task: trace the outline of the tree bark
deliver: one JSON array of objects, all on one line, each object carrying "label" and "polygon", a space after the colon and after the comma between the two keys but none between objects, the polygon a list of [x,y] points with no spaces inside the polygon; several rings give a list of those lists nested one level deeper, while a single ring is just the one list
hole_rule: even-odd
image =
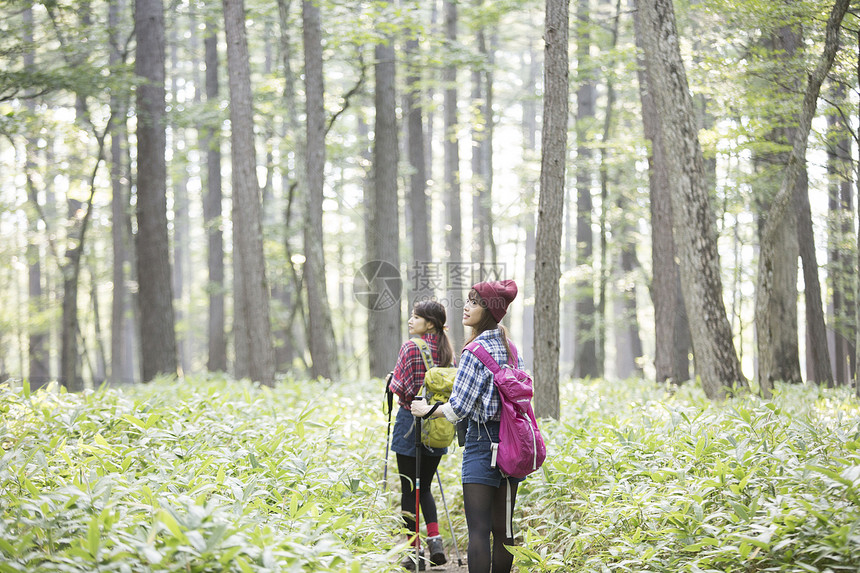
[{"label": "tree bark", "polygon": [[325,262],[323,248],[323,196],[325,157],[325,122],[323,73],[322,30],[319,6],[312,0],[304,0],[302,6],[303,31],[305,55],[306,113],[307,117],[306,138],[306,171],[307,187],[304,235],[305,262],[304,277],[307,293],[309,329],[308,338],[312,362],[311,374],[315,377],[334,378],[338,372],[336,351],[325,279]]},{"label": "tree bark", "polygon": [[[188,187],[188,156],[183,150],[190,147],[186,128],[175,121],[171,124],[172,138],[172,150],[171,171],[169,177],[172,190],[172,203],[173,211],[172,226],[173,234],[172,241],[173,259],[172,275],[174,302],[174,312],[177,328],[177,357],[180,373],[191,372],[191,337],[193,330],[190,326],[190,304],[187,291],[188,277],[194,276],[190,264],[190,227]],[[170,41],[169,73],[172,101],[179,102],[179,88],[177,80],[181,77],[179,54],[179,24],[170,27],[171,36]],[[194,34],[193,20],[190,33]]]},{"label": "tree bark", "polygon": [[177,356],[167,221],[166,189],[165,82],[165,42],[163,0],[136,0],[135,5],[136,37],[135,72],[143,80],[137,91],[137,228],[136,243],[139,285],[138,299],[140,307],[141,337],[141,373],[143,381],[150,381],[159,374],[177,374]]},{"label": "tree bark", "polygon": [[[817,260],[809,199],[806,167],[804,162],[800,169],[791,200],[798,219],[798,239],[804,282],[804,297],[806,310],[808,358],[811,366],[808,379],[829,386],[833,384],[833,379],[828,346],[821,290],[818,272],[819,266]],[[773,231],[778,240],[778,228]],[[758,312],[756,322],[758,329]],[[778,241],[774,246],[779,246]]]},{"label": "tree bark", "polygon": [[[779,247],[779,232],[784,222],[786,212],[797,193],[797,186],[805,172],[807,142],[822,83],[831,67],[838,48],[840,25],[849,4],[850,0],[837,0],[828,19],[825,34],[825,46],[814,71],[809,77],[788,163],[782,185],[771,205],[763,232],[758,271],[755,313],[758,349],[760,357],[770,351],[769,347],[775,342],[774,320],[770,313],[775,277],[775,259]],[[818,300],[814,301],[811,308],[807,308],[808,318],[813,328],[812,335],[813,358],[818,366],[825,369],[826,379],[817,381],[832,383],[823,316],[819,320],[815,314],[823,311],[819,291]],[[817,267],[808,269],[804,262],[805,287],[813,297],[818,289]],[[764,376],[758,380],[764,397],[770,397],[773,386],[773,379]],[[808,195],[802,192],[800,200],[806,202],[800,213],[803,218],[808,210]]]},{"label": "tree bark", "polygon": [[[481,64],[472,70],[472,108],[475,115],[472,125],[471,167],[472,171],[473,225],[472,264],[476,268],[494,269],[496,260],[492,229],[492,149],[493,127],[492,96],[492,81],[493,51],[487,41],[487,28],[480,24],[476,34],[476,42],[481,60]],[[480,273],[479,280],[491,278],[484,273]],[[478,9],[481,9],[482,0],[478,0]]]},{"label": "tree bark", "polygon": [[274,385],[274,359],[269,318],[269,296],[262,243],[260,187],[256,175],[256,159],[253,124],[252,94],[250,80],[250,68],[245,29],[244,0],[223,0],[226,38],[230,100],[232,179],[232,198],[234,277],[234,343],[236,347],[236,377],[247,377],[266,385]]},{"label": "tree bark", "polygon": [[[41,317],[33,321],[31,316],[28,341],[28,377],[31,391],[47,385],[50,379],[49,350],[49,338],[45,327],[41,326]],[[28,215],[28,230],[29,234],[27,248],[28,278],[28,312],[32,315],[40,315],[44,309],[42,286],[42,254],[38,243],[40,235],[37,214]],[[24,31],[24,43],[28,46],[33,46],[33,13],[31,5],[23,9]],[[36,139],[31,137],[27,141],[25,153],[25,173],[30,174],[35,167],[34,155],[38,148]],[[27,192],[29,202],[39,210],[38,193],[32,178],[27,175]],[[23,57],[25,69],[35,69],[35,51],[28,48]],[[29,113],[35,116],[35,100],[27,99],[26,104]]]},{"label": "tree bark", "polygon": [[79,363],[82,357],[86,355],[86,350],[79,352],[78,338],[80,334],[80,327],[77,313],[80,271],[86,236],[92,214],[98,170],[104,157],[104,140],[110,129],[112,118],[109,119],[104,132],[96,135],[98,148],[95,164],[89,180],[89,196],[87,202],[83,203],[74,199],[68,199],[68,217],[71,223],[66,239],[67,246],[64,257],[65,261],[61,266],[63,281],[61,356],[60,381],[70,391],[75,392],[84,390],[84,382],[79,370]]},{"label": "tree bark", "polygon": [[378,265],[379,272],[371,283],[374,291],[381,296],[375,308],[371,308],[368,322],[370,349],[370,372],[372,376],[382,377],[394,367],[401,340],[401,319],[399,291],[396,300],[385,301],[386,294],[395,297],[391,287],[396,286],[394,273],[399,271],[399,218],[397,178],[398,153],[395,82],[395,57],[393,40],[389,38],[375,46],[375,88],[374,93],[375,119],[373,151],[374,206],[371,212],[371,246],[374,259],[370,262]]},{"label": "tree bark", "polygon": [[[527,207],[523,212],[523,221],[522,225],[525,230],[525,277],[524,282],[522,347],[521,352],[527,364],[534,364],[534,316],[535,302],[530,293],[534,293],[536,233],[536,218],[534,208],[536,182],[526,175],[521,180],[524,202]],[[524,156],[533,157],[537,150],[537,84],[540,64],[537,60],[537,54],[530,43],[528,54],[528,61],[524,63],[524,82],[526,95],[522,105],[523,114],[522,124],[524,147]]]},{"label": "tree bark", "polygon": [[[799,252],[798,237],[798,218],[794,210],[787,210],[777,241],[780,247],[774,254],[773,290],[771,295],[769,312],[774,334],[772,343],[759,354],[757,364],[757,379],[765,378],[795,383],[802,382],[799,357],[797,300],[797,264]],[[764,152],[754,155],[758,184],[757,197],[760,243],[765,218],[773,197],[778,189],[782,173],[777,167],[788,163],[788,152]],[[791,69],[789,65],[802,40],[797,30],[784,25],[764,41],[764,45],[782,65],[781,76]],[[775,147],[793,141],[793,127],[771,129],[765,137]],[[774,97],[784,100],[783,106],[789,107],[793,93],[797,93],[802,86],[796,85],[775,93]],[[779,125],[785,125],[791,120],[778,116],[775,121]],[[775,81],[784,81],[780,76]]]},{"label": "tree bark", "polygon": [[[132,356],[129,351],[128,328],[131,318],[129,314],[129,296],[126,277],[127,273],[126,266],[130,261],[128,228],[126,224],[129,190],[124,181],[128,166],[125,160],[128,148],[126,114],[128,102],[114,95],[110,103],[113,115],[118,118],[110,134],[111,143],[110,152],[111,204],[111,234],[113,259],[112,274],[111,330],[109,379],[115,383],[132,383],[134,377]],[[112,67],[122,64],[123,58],[119,50],[120,40],[118,33],[121,15],[125,9],[125,3],[120,0],[110,0],[108,10],[108,22],[110,38],[109,62]]]},{"label": "tree bark", "polygon": [[576,276],[574,296],[575,304],[575,335],[574,378],[594,378],[602,375],[602,365],[598,363],[597,344],[597,326],[600,319],[595,304],[593,249],[594,239],[591,227],[592,223],[593,202],[591,193],[592,179],[592,161],[593,153],[590,145],[588,131],[595,120],[597,91],[592,75],[589,54],[591,44],[589,0],[577,0],[577,78],[576,147],[577,151],[576,170],[576,191],[577,195],[575,260],[576,264]]},{"label": "tree bark", "polygon": [[[853,232],[851,217],[853,201],[851,180],[851,139],[839,113],[833,112],[828,115],[829,141],[833,142],[828,149],[829,198],[828,203],[828,264],[831,295],[829,313],[831,317],[832,365],[835,385],[849,385],[852,377],[851,367],[855,362],[852,331],[854,327],[853,282],[858,269],[853,266],[849,254],[840,246],[848,243]],[[838,84],[833,95],[837,105],[841,105],[846,101],[844,84]]]},{"label": "tree bark", "polygon": [[565,169],[567,152],[568,82],[568,36],[569,16],[567,0],[546,0],[544,98],[540,192],[536,243],[535,302],[535,361],[534,370],[535,392],[535,412],[538,417],[550,417],[558,419],[560,413],[559,398],[559,292],[562,222],[564,205]]},{"label": "tree bark", "polygon": [[[282,123],[283,141],[293,143],[292,149],[296,156],[292,171],[285,170],[282,174],[283,195],[286,199],[286,207],[284,211],[284,236],[283,240],[287,259],[287,280],[283,288],[276,291],[279,299],[286,309],[290,309],[289,317],[281,330],[282,344],[276,351],[276,364],[289,367],[297,357],[304,364],[305,354],[302,349],[307,346],[305,342],[308,329],[302,294],[303,285],[292,258],[294,250],[292,243],[293,220],[304,214],[304,207],[294,208],[302,203],[297,197],[297,193],[302,199],[306,190],[299,184],[306,180],[302,174],[305,168],[306,155],[304,139],[298,117],[299,106],[295,88],[296,78],[292,68],[293,50],[291,45],[290,18],[291,0],[278,0],[280,54],[282,61],[284,80],[283,103],[286,110]],[[282,154],[289,154],[289,150],[285,144],[282,148]]]},{"label": "tree bark", "polygon": [[[458,98],[456,65],[447,63],[442,70],[444,110],[444,171],[446,232],[445,237],[446,256],[447,314],[451,317],[449,337],[455,348],[461,347],[464,342],[464,330],[461,319],[465,296],[472,284],[468,277],[463,277],[461,195],[460,182],[457,102]],[[458,10],[456,0],[443,0],[445,38],[450,50],[455,48],[457,40]]]},{"label": "tree bark", "polygon": [[625,197],[619,197],[616,204],[622,217],[619,227],[619,233],[623,241],[619,255],[620,283],[617,297],[613,305],[616,310],[616,375],[622,379],[642,375],[641,357],[644,355],[638,319],[638,310],[636,296],[636,283],[632,276],[641,270],[636,252],[636,243],[632,240],[636,235],[635,226],[625,217],[629,203]]},{"label": "tree bark", "polygon": [[678,41],[672,0],[637,3],[642,20],[640,28],[643,49],[648,66],[648,88],[655,101],[672,197],[673,229],[680,262],[681,282],[689,318],[697,373],[701,377],[703,389],[710,399],[721,399],[736,386],[747,386],[734,348],[731,329],[724,306],[715,228],[706,187],[702,152],[693,118],[692,104]]},{"label": "tree bark", "polygon": [[[201,131],[202,137],[201,147],[206,150],[206,188],[203,204],[204,225],[207,239],[208,299],[207,346],[207,370],[211,372],[227,372],[227,347],[225,301],[223,228],[222,223],[222,204],[223,196],[221,170],[222,156],[221,147],[220,120],[207,126]],[[209,106],[214,107],[220,99],[219,90],[218,25],[212,20],[207,18],[204,45],[206,99]]]},{"label": "tree bark", "polygon": [[419,43],[417,37],[411,37],[404,43],[407,63],[406,88],[404,93],[407,141],[406,145],[408,161],[412,171],[409,180],[409,199],[408,203],[410,216],[409,234],[412,242],[412,273],[414,278],[412,296],[413,301],[429,299],[435,295],[433,281],[422,279],[422,270],[432,263],[432,248],[430,212],[428,208],[427,185],[427,177],[423,112],[421,102],[421,68],[417,60]]},{"label": "tree bark", "polygon": [[[860,364],[857,363],[860,361],[860,273],[854,273],[854,301],[855,305],[854,322],[854,378],[855,394],[860,398]],[[858,198],[858,207],[856,211],[857,223],[855,259],[855,269],[860,269],[860,162],[857,162],[854,174],[855,194]],[[860,52],[860,31],[856,31],[856,44]],[[860,79],[860,60],[857,61],[856,74],[859,81]]]},{"label": "tree bark", "polygon": [[689,380],[689,363],[690,343],[689,329],[681,286],[679,269],[676,260],[676,249],[672,229],[672,207],[667,162],[654,99],[648,88],[649,84],[647,64],[642,53],[641,12],[633,10],[638,62],[637,70],[645,138],[650,142],[649,165],[649,202],[651,225],[652,276],[650,290],[655,316],[655,362],[656,378],[658,382],[672,381],[677,384]]}]

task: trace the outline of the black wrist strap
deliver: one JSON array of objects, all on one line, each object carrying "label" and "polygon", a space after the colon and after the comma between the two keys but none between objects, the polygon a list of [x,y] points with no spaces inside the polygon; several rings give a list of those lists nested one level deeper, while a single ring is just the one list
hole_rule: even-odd
[{"label": "black wrist strap", "polygon": [[429,418],[442,404],[443,403],[437,402],[432,407],[422,418],[425,419]]}]

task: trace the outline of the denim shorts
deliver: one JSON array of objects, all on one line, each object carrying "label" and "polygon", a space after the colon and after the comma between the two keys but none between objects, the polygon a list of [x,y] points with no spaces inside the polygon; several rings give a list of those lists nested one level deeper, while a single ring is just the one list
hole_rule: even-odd
[{"label": "denim shorts", "polygon": [[[470,419],[469,421],[462,461],[462,484],[473,483],[499,487],[505,478],[499,469],[491,467],[492,455],[491,444],[500,441],[498,436],[500,424],[498,421],[489,421],[485,423],[478,423]],[[509,478],[511,483],[519,483],[523,479]]]},{"label": "denim shorts", "polygon": [[[392,429],[391,446],[391,450],[398,454],[416,457],[415,431],[415,419],[409,410],[402,407],[398,407],[394,425]],[[422,455],[433,456],[441,456],[447,453],[447,448],[432,448],[422,444]]]}]

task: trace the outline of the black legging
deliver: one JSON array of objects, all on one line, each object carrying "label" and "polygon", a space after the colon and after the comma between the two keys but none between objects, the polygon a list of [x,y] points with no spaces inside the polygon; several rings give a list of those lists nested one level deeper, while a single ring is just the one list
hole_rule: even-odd
[{"label": "black legging", "polygon": [[[415,532],[415,521],[413,517],[415,513],[415,490],[414,486],[416,471],[416,457],[396,454],[398,469],[400,476],[402,493],[401,498],[401,507],[406,527],[410,532]],[[420,507],[426,523],[434,523],[438,521],[435,501],[431,493],[432,480],[442,456],[421,455],[420,493]]]},{"label": "black legging", "polygon": [[[498,488],[482,484],[463,484],[464,507],[469,535],[468,550],[468,573],[510,573],[514,556],[503,546],[515,544],[513,538],[507,538],[507,514],[506,507],[507,483],[504,479]],[[511,514],[516,500],[517,483],[511,483]],[[491,562],[490,537],[491,532],[493,538]]]}]

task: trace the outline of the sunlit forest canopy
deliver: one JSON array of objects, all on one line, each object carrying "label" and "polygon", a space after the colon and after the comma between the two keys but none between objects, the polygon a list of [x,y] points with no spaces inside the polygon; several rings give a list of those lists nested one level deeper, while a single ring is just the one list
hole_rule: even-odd
[{"label": "sunlit forest canopy", "polygon": [[858,337],[858,17],[845,1],[680,0],[651,2],[588,0],[564,3],[565,43],[558,50],[555,0],[354,2],[170,1],[8,2],[0,11],[0,376],[37,387],[55,379],[71,390],[150,380],[158,374],[224,372],[269,384],[286,375],[339,379],[383,375],[392,369],[413,301],[430,297],[446,304],[450,334],[458,351],[466,336],[459,318],[470,285],[481,280],[515,279],[520,292],[504,322],[535,374],[539,412],[546,399],[540,390],[566,378],[700,380],[710,398],[748,387],[767,396],[776,381],[846,385],[855,380]]}]

